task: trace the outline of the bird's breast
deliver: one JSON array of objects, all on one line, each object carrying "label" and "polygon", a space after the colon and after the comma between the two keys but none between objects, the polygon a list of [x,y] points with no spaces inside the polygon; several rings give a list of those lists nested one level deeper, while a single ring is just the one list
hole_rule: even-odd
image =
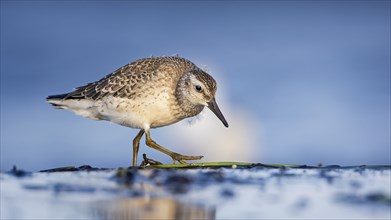
[{"label": "bird's breast", "polygon": [[143,94],[143,95],[131,98],[122,98],[110,96],[96,102],[96,107],[102,119],[110,121],[128,127],[144,129],[165,126],[176,122],[182,119],[177,117],[176,110],[177,109],[175,100],[169,92],[163,89],[150,94]]}]

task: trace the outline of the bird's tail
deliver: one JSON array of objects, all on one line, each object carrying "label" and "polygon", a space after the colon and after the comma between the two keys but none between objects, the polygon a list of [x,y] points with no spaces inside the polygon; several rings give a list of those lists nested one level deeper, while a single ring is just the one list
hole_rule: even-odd
[{"label": "bird's tail", "polygon": [[71,111],[80,116],[85,117],[96,120],[100,120],[101,116],[99,112],[94,108],[94,101],[89,99],[84,99],[77,96],[74,96],[73,93],[67,93],[65,94],[53,95],[49,96],[46,98],[47,102],[51,104],[53,106],[58,109],[66,109]]},{"label": "bird's tail", "polygon": [[69,94],[70,93],[65,93],[67,94],[51,95],[50,95],[46,98],[47,102],[48,102],[56,108],[60,108],[60,109],[64,108],[64,104],[63,103],[66,98]]}]

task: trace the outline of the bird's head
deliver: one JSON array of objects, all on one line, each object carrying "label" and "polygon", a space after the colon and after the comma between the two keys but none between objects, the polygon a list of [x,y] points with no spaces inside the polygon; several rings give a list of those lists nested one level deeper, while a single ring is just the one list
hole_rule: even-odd
[{"label": "bird's head", "polygon": [[184,75],[181,79],[180,87],[182,87],[180,90],[188,103],[194,106],[201,107],[207,106],[222,122],[228,128],[228,124],[220,110],[215,100],[215,96],[217,88],[216,81],[210,75],[203,71],[199,69],[194,70],[189,72]]}]

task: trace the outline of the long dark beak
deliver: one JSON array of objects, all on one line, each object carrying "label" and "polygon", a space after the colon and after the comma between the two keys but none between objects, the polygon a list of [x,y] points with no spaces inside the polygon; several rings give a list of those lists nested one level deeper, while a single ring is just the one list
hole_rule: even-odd
[{"label": "long dark beak", "polygon": [[215,100],[215,98],[213,98],[210,102],[206,103],[209,105],[207,107],[221,120],[225,127],[228,127],[228,124],[226,120],[220,110]]}]

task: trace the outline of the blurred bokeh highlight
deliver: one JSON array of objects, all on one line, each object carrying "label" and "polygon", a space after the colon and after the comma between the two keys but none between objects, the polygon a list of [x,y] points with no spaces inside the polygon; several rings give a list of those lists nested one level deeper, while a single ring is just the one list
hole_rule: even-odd
[{"label": "blurred bokeh highlight", "polygon": [[[366,164],[391,164],[390,133],[390,1],[384,1],[230,1],[226,2],[128,1],[1,1],[1,171],[10,170],[13,164],[28,170],[37,170],[60,166],[89,164],[96,167],[117,167],[131,165],[132,140],[138,131],[106,122],[97,122],[76,116],[64,110],[56,110],[44,101],[47,95],[69,92],[74,88],[96,80],[124,65],[139,58],[177,54],[192,61],[215,77],[218,83],[217,101],[230,126],[227,130],[207,108],[199,117],[167,127],[151,130],[152,137],[163,146],[182,154],[205,155],[203,161],[239,161],[268,163],[329,164],[353,165]],[[162,162],[171,162],[170,158],[143,145],[140,150],[139,161],[142,153]]]}]

